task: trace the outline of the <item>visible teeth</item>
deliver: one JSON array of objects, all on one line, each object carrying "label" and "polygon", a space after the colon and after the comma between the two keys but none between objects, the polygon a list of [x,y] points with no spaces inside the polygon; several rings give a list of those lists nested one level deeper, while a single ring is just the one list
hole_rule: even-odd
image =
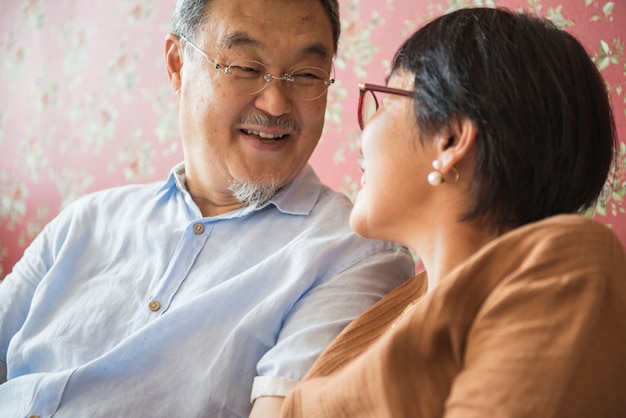
[{"label": "visible teeth", "polygon": [[260,138],[273,140],[276,139],[281,139],[285,136],[284,134],[278,135],[273,135],[264,133],[259,131],[249,130],[244,130],[245,133],[253,135],[259,136]]}]

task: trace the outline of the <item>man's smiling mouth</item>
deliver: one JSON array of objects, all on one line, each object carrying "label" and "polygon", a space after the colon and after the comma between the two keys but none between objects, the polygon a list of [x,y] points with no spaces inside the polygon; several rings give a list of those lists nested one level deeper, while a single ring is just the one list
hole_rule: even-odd
[{"label": "man's smiling mouth", "polygon": [[281,134],[277,135],[269,134],[262,132],[254,130],[242,129],[242,132],[247,135],[251,135],[259,137],[262,142],[267,143],[272,143],[281,139],[282,139],[288,135],[286,134]]}]

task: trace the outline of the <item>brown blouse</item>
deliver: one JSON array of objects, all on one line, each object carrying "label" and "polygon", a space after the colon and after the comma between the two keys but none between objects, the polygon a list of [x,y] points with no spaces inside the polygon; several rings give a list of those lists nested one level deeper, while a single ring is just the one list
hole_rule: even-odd
[{"label": "brown blouse", "polygon": [[482,417],[626,417],[626,257],[623,247],[610,229],[600,223],[574,215],[562,215],[519,228],[489,243],[441,282],[439,286],[425,295],[426,277],[423,273],[399,287],[359,317],[328,347],[303,380],[285,400],[281,417],[461,417],[465,418]]}]

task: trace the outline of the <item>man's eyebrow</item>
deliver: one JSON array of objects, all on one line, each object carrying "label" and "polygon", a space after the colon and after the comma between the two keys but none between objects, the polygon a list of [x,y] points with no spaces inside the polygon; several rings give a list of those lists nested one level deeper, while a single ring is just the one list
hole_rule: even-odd
[{"label": "man's eyebrow", "polygon": [[315,43],[304,50],[304,54],[307,55],[311,54],[316,55],[317,55],[322,58],[327,58],[331,56],[330,52],[326,46],[320,43]]},{"label": "man's eyebrow", "polygon": [[[247,46],[265,49],[264,45],[248,35],[245,31],[237,31],[226,35],[223,41],[223,45],[228,49],[229,49],[241,46]],[[330,52],[326,46],[321,43],[315,43],[303,49],[301,54],[304,56],[309,55],[315,55],[323,58],[327,58],[331,56]]]},{"label": "man's eyebrow", "polygon": [[226,35],[223,41],[224,46],[229,49],[234,47],[241,46],[246,46],[261,47],[260,43],[255,40],[249,36],[246,32],[242,31],[238,31]]}]

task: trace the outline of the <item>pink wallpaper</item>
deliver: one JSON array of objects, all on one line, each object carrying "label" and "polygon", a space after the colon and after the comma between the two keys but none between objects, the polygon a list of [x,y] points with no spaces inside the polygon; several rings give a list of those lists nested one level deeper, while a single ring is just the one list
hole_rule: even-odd
[{"label": "pink wallpaper", "polygon": [[[49,220],[63,207],[78,196],[100,189],[131,182],[146,182],[165,178],[173,164],[182,159],[177,130],[177,101],[168,83],[164,63],[164,39],[174,1],[165,2],[156,0],[84,1],[0,0],[0,226],[0,278],[8,274],[27,246]],[[311,161],[321,178],[334,188],[352,196],[358,186],[360,176],[355,148],[359,133],[356,121],[357,83],[363,81],[382,83],[394,51],[405,37],[430,17],[461,7],[482,4],[529,10],[548,17],[581,39],[604,75],[611,96],[621,141],[626,141],[626,58],[623,51],[626,38],[626,0],[340,0],[343,30],[336,67],[338,81],[330,90],[325,133]],[[622,142],[619,165],[594,216],[614,229],[626,245],[625,191],[626,144]]]}]

